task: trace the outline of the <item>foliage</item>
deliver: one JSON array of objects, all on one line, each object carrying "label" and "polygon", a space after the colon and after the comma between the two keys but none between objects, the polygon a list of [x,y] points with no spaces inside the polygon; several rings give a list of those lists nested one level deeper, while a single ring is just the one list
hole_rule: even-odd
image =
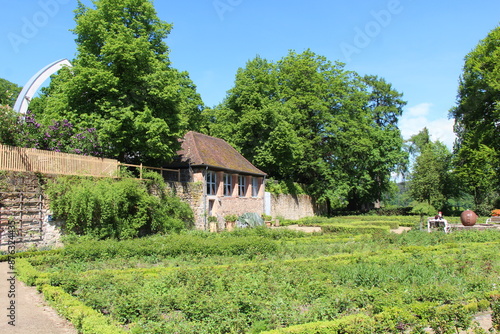
[{"label": "foliage", "polygon": [[35,115],[29,111],[22,116],[15,112],[8,106],[0,106],[0,144],[4,144],[14,146],[47,150],[51,151],[94,156],[99,157],[103,155],[102,146],[97,136],[97,131],[93,128],[77,128],[67,120],[58,121],[54,121],[48,125],[41,124],[35,119]]},{"label": "foliage", "polygon": [[414,201],[416,202],[412,202],[412,208],[411,213],[418,214],[420,217],[420,222],[422,225],[424,218],[422,217],[426,216],[430,216],[435,213],[437,212],[434,206],[431,205],[427,202],[420,202]]},{"label": "foliage", "polygon": [[36,117],[33,113],[29,112],[22,120],[21,133],[22,139],[20,139],[19,146],[39,149],[51,151],[99,157],[103,156],[103,149],[99,139],[95,128],[78,129],[67,120],[58,121],[54,121],[49,125],[44,125],[38,122],[35,118]]},{"label": "foliage", "polygon": [[22,88],[15,84],[5,79],[1,78],[0,79],[0,106],[8,106],[12,108],[14,105],[18,96],[22,89]]},{"label": "foliage", "polygon": [[[457,165],[462,175],[466,177],[466,189],[477,198],[476,206],[483,200],[490,205],[488,194],[494,187],[498,187],[500,178],[500,155],[500,138],[499,134],[500,124],[500,27],[496,27],[466,56],[458,89],[457,105],[451,109],[450,114],[455,120],[455,132],[457,136]],[[473,193],[478,186],[477,193]],[[483,208],[483,210],[489,210],[490,208]]]},{"label": "foliage", "polygon": [[13,146],[17,146],[21,140],[20,133],[21,128],[19,116],[11,107],[0,104],[0,144],[10,145]]},{"label": "foliage", "polygon": [[492,314],[493,328],[497,330],[500,330],[500,293],[497,292],[493,293],[489,296],[490,300],[491,308],[493,312]]},{"label": "foliage", "polygon": [[486,214],[491,208],[495,193],[497,173],[497,167],[495,164],[495,158],[496,154],[495,150],[481,143],[477,149],[473,149],[467,146],[463,146],[454,157],[455,171],[456,177],[461,183],[463,190],[472,195],[474,205],[473,210],[479,214]]},{"label": "foliage", "polygon": [[498,216],[496,217],[500,216],[500,209],[494,209],[493,211],[492,209],[491,216]]},{"label": "foliage", "polygon": [[[115,180],[111,179],[97,179],[74,177],[60,177],[55,181],[49,184],[48,192],[51,208],[55,216],[65,221],[64,227],[66,231],[82,235],[90,235],[100,239],[107,238],[130,238],[146,234],[181,230],[189,226],[193,218],[190,208],[178,198],[166,193],[151,194],[145,184],[138,180],[132,179]],[[164,183],[160,188],[164,187]]]},{"label": "foliage", "polygon": [[410,178],[409,192],[414,201],[421,202],[425,202],[430,205],[441,210],[446,207],[447,198],[454,196],[454,183],[450,175],[451,165],[451,154],[445,145],[438,141],[432,143],[428,131],[425,127],[420,133],[412,137],[410,141],[415,148],[409,147],[420,154],[416,158]]},{"label": "foliage", "polygon": [[[377,233],[354,236],[349,233],[307,235],[303,233],[262,228],[256,228],[216,234],[200,231],[119,241],[115,240],[94,241],[87,239],[73,243],[57,253],[45,253],[19,260],[19,276],[25,278],[24,272],[30,272],[31,284],[50,284],[57,293],[64,294],[62,301],[78,301],[126,327],[133,333],[229,333],[233,332],[248,333],[272,330],[276,333],[421,333],[424,327],[430,327],[436,332],[444,333],[472,327],[471,315],[490,306],[496,311],[498,303],[490,289],[495,289],[500,269],[498,231],[467,231],[448,234],[413,231],[402,235]],[[333,219],[371,224],[401,220],[406,217],[359,217],[337,217]],[[328,218],[317,218],[318,222],[328,222]]]},{"label": "foliage", "polygon": [[224,220],[227,222],[235,222],[237,220],[238,216],[234,214],[229,214],[224,217]]},{"label": "foliage", "polygon": [[60,288],[47,285],[41,286],[41,289],[43,294],[50,305],[53,305],[60,314],[66,318],[83,334],[87,333],[114,334],[126,333],[127,332],[116,325],[111,323],[110,319],[71,296]]},{"label": "foliage", "polygon": [[201,117],[202,102],[187,74],[172,68],[168,56],[168,48],[164,41],[171,29],[171,25],[159,19],[151,0],[93,0],[93,8],[86,7],[80,1],[75,12],[77,55],[72,68],[64,68],[55,76],[37,104],[37,115],[42,116],[44,124],[65,119],[79,127],[95,128],[101,141],[107,144],[104,148],[104,156],[131,162],[162,163],[174,156],[179,144],[177,140],[188,129],[196,130],[195,126],[201,126]]},{"label": "foliage", "polygon": [[265,186],[267,192],[274,194],[290,194],[294,195],[305,194],[308,192],[304,189],[305,187],[295,182],[288,180],[275,180],[271,178],[266,181]]},{"label": "foliage", "polygon": [[401,95],[382,79],[372,76],[363,77],[345,70],[343,64],[330,62],[325,58],[308,50],[298,54],[291,51],[287,56],[274,63],[258,57],[248,62],[244,69],[239,69],[236,75],[235,86],[229,90],[226,100],[214,109],[210,129],[212,135],[225,139],[260,168],[276,179],[310,185],[306,190],[320,201],[327,202],[334,208],[342,208],[349,204],[355,207],[378,200],[389,185],[390,174],[398,165],[405,162],[405,154],[401,151],[402,141],[397,123],[405,102],[401,100]]}]

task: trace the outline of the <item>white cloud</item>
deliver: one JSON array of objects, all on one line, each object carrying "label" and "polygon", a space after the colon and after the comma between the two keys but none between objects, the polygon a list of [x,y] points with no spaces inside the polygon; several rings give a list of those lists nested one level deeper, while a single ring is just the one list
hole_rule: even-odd
[{"label": "white cloud", "polygon": [[432,113],[432,103],[422,103],[415,106],[408,108],[407,112],[404,112],[399,122],[399,127],[402,133],[403,139],[408,139],[412,136],[419,133],[424,127],[427,127],[433,141],[438,140],[444,143],[450,150],[453,148],[453,144],[456,137],[453,131],[454,120],[446,118],[445,116],[431,119],[428,115],[436,115]]},{"label": "white cloud", "polygon": [[409,116],[412,117],[416,117],[425,116],[429,114],[430,112],[430,110],[433,105],[430,103],[422,103],[415,106],[408,108]]}]

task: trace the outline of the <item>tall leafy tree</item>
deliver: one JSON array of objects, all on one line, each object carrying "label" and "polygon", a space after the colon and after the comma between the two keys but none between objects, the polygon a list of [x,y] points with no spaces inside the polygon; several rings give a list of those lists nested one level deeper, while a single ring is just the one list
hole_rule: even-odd
[{"label": "tall leafy tree", "polygon": [[[457,103],[455,107],[451,109],[450,115],[455,118],[455,130],[458,139],[456,147],[457,153],[456,163],[459,169],[459,173],[469,186],[469,190],[474,192],[474,188],[470,188],[471,182],[482,174],[479,178],[496,186],[497,197],[500,186],[500,57],[500,26],[490,32],[466,57],[459,85]],[[486,200],[485,194],[480,195],[471,193],[478,200],[482,198]],[[477,162],[482,160],[485,164],[481,171]],[[490,164],[494,171],[495,176],[491,175]],[[481,189],[486,190],[485,188],[477,184]],[[490,189],[493,193],[496,189]]]},{"label": "tall leafy tree", "polygon": [[191,119],[198,117],[202,109],[202,102],[187,74],[178,71],[172,68],[168,57],[169,50],[164,41],[171,29],[171,25],[159,19],[151,0],[95,0],[93,8],[86,7],[79,1],[75,17],[76,24],[75,31],[78,55],[72,62],[74,67],[61,70],[47,90],[42,103],[37,106],[37,110],[43,110],[43,117],[47,123],[53,120],[67,119],[73,124],[97,129],[101,141],[108,144],[105,148],[105,155],[132,162],[160,163],[167,160],[174,155],[177,147],[177,139],[189,128],[195,127],[196,122]]},{"label": "tall leafy tree", "polygon": [[495,186],[498,176],[497,171],[498,169],[493,158],[497,153],[491,148],[481,143],[478,149],[471,149],[468,145],[464,145],[454,157],[454,162],[455,166],[454,171],[457,181],[459,181],[460,188],[472,196],[474,205],[473,210],[479,214],[489,214],[491,210],[491,205],[498,193]]},{"label": "tall leafy tree", "polygon": [[229,91],[225,101],[214,110],[210,131],[214,135],[226,139],[255,164],[276,178],[308,184],[310,192],[320,200],[327,201],[335,208],[344,207],[350,202],[358,204],[378,197],[384,187],[388,187],[390,172],[403,156],[400,153],[402,143],[397,125],[397,117],[401,112],[402,101],[398,100],[401,96],[382,80],[375,77],[360,78],[356,73],[344,70],[343,64],[330,62],[325,58],[308,50],[298,54],[292,51],[278,62],[273,63],[259,57],[249,61],[245,68],[237,70],[235,86]]},{"label": "tall leafy tree", "polygon": [[455,195],[451,172],[451,162],[452,154],[444,144],[439,141],[432,142],[429,135],[428,129],[424,128],[419,134],[413,136],[410,140],[411,146],[416,154],[415,160],[410,177],[409,191],[410,195],[415,202],[424,203],[435,208],[443,210],[446,206],[449,198]]},{"label": "tall leafy tree", "polygon": [[[364,144],[364,150],[359,153],[358,163],[350,165],[352,170],[351,175],[359,175],[353,179],[359,181],[351,192],[350,199],[353,209],[359,209],[359,203],[372,203],[380,200],[383,193],[390,190],[391,186],[389,175],[407,165],[407,155],[403,149],[403,140],[398,125],[398,120],[406,103],[402,98],[403,94],[398,92],[382,78],[375,76],[364,76],[360,83],[365,85],[364,90],[367,99],[365,103],[366,123],[364,129],[356,129],[355,131],[366,134],[358,137],[362,139],[359,143],[355,141],[354,145]],[[357,134],[353,133],[354,139]],[[347,160],[351,156],[346,156]]]},{"label": "tall leafy tree", "polygon": [[0,79],[0,105],[6,105],[12,107],[14,107],[15,102],[22,88],[15,84],[5,79],[1,78]]}]

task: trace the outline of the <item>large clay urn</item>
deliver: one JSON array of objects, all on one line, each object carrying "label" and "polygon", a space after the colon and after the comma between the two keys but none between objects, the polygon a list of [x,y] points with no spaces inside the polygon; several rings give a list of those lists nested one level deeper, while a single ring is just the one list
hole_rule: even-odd
[{"label": "large clay urn", "polygon": [[462,212],[460,217],[461,221],[461,223],[465,226],[474,226],[476,223],[478,216],[471,210],[467,210],[463,212]]}]

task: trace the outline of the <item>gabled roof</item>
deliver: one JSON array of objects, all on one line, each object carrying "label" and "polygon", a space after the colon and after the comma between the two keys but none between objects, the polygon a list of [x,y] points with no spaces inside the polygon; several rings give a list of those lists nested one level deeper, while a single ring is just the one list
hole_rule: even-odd
[{"label": "gabled roof", "polygon": [[182,163],[186,163],[192,166],[206,166],[213,169],[220,170],[224,170],[228,171],[254,175],[264,176],[267,174],[254,166],[236,150],[223,139],[213,137],[196,132],[190,130],[184,137],[181,143],[181,150],[177,152],[180,156]]}]

